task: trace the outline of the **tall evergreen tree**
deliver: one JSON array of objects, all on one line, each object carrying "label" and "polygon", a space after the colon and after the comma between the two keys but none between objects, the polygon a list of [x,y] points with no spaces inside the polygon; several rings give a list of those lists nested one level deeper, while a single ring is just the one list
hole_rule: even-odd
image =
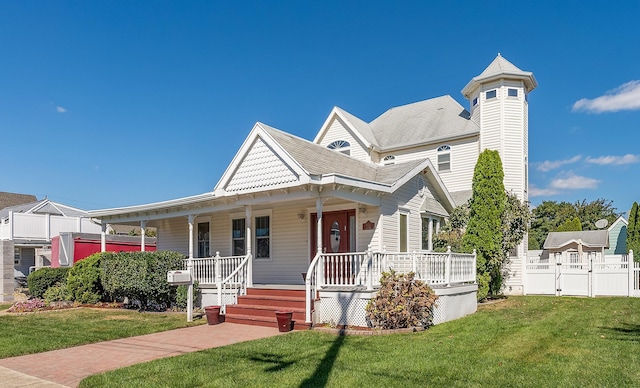
[{"label": "tall evergreen tree", "polygon": [[[477,255],[477,269],[479,285],[478,299],[484,299],[487,290],[494,294],[499,293],[502,282],[502,265],[506,257],[503,251],[503,238],[502,219],[507,199],[504,187],[504,174],[501,160],[498,151],[486,150],[480,154],[474,170],[472,185],[472,197],[470,201],[470,216],[467,228],[462,240],[462,246],[464,250],[469,251],[476,249]],[[486,289],[485,281],[488,281],[489,290]]]}]

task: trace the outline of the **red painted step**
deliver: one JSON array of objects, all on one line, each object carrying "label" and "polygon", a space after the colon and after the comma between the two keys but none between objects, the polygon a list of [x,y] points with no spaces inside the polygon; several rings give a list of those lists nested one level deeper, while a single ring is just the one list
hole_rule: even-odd
[{"label": "red painted step", "polygon": [[306,316],[305,311],[305,290],[299,290],[273,289],[257,288],[249,288],[246,295],[238,297],[238,303],[234,305],[226,305],[225,321],[235,323],[273,327],[277,327],[277,320],[275,315],[275,311],[286,310],[293,312],[294,330],[300,330],[309,329],[312,325],[305,323]]}]

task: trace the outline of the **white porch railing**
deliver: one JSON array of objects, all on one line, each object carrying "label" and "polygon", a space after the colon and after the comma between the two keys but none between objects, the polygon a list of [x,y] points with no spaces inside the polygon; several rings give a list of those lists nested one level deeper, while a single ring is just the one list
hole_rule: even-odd
[{"label": "white porch railing", "polygon": [[327,253],[317,254],[308,268],[306,279],[306,321],[311,323],[311,305],[319,288],[336,287],[365,287],[369,291],[380,285],[380,277],[382,272],[391,269],[401,273],[415,272],[417,280],[421,280],[430,285],[442,285],[448,287],[455,284],[472,283],[476,282],[476,253],[470,254],[452,253],[449,248],[446,253],[428,252],[399,253],[369,251],[354,253]]},{"label": "white porch railing", "polygon": [[[217,290],[217,295],[218,303],[221,307],[221,312],[224,313],[226,309],[226,303],[223,303],[223,294],[227,295],[232,294],[236,302],[238,295],[246,295],[247,285],[249,281],[249,263],[252,255],[240,256],[221,257],[217,251],[216,256],[207,258],[195,258],[191,259],[192,265],[192,279],[200,285],[215,285]],[[183,260],[184,269],[188,270],[189,259]]]}]

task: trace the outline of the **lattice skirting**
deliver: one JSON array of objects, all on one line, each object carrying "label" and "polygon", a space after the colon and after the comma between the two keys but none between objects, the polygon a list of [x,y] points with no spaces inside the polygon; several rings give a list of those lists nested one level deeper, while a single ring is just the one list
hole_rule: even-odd
[{"label": "lattice skirting", "polygon": [[[315,302],[315,324],[344,325],[363,327],[371,327],[366,317],[365,308],[369,300],[375,296],[376,291],[369,292],[365,291],[330,291],[324,290],[319,293],[320,299]],[[439,297],[434,312],[433,324],[443,323],[474,313],[477,309],[477,284],[440,288],[433,288]]]}]

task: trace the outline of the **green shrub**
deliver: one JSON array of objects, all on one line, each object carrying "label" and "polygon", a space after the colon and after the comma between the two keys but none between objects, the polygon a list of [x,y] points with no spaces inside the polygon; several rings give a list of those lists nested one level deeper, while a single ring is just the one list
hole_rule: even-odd
[{"label": "green shrub", "polygon": [[42,268],[31,273],[27,278],[27,282],[30,294],[37,298],[41,298],[49,287],[56,285],[58,283],[65,283],[70,268],[64,267],[60,267],[58,268]]},{"label": "green shrub", "polygon": [[104,257],[101,265],[102,283],[105,290],[110,296],[116,299],[128,298],[139,303],[141,309],[164,309],[176,303],[176,287],[169,286],[167,279],[167,271],[183,269],[182,261],[185,255],[175,252],[157,251],[159,252],[125,252],[113,254]]},{"label": "green shrub", "polygon": [[[176,290],[176,294],[175,305],[178,309],[187,309],[188,293],[188,285],[179,285]],[[199,287],[198,282],[194,282],[193,289],[193,305],[195,306],[197,302],[198,293],[199,291]]]},{"label": "green shrub", "polygon": [[100,264],[102,253],[96,253],[78,262],[70,269],[66,285],[67,295],[70,300],[82,303],[91,304],[99,302],[102,298],[103,294],[103,288],[101,284],[100,273]]},{"label": "green shrub", "polygon": [[62,301],[66,300],[66,285],[59,283],[55,285],[48,288],[45,292],[43,296],[46,303],[49,303],[57,301]]},{"label": "green shrub", "polygon": [[488,273],[482,273],[477,275],[477,282],[478,286],[477,295],[477,301],[483,301],[488,297],[491,278]]},{"label": "green shrub", "polygon": [[416,280],[413,272],[406,274],[399,274],[392,270],[382,273],[381,286],[375,298],[371,299],[366,307],[367,316],[374,327],[385,329],[393,329],[413,327],[426,327],[432,325],[433,308],[438,297],[430,287],[420,280]]}]

